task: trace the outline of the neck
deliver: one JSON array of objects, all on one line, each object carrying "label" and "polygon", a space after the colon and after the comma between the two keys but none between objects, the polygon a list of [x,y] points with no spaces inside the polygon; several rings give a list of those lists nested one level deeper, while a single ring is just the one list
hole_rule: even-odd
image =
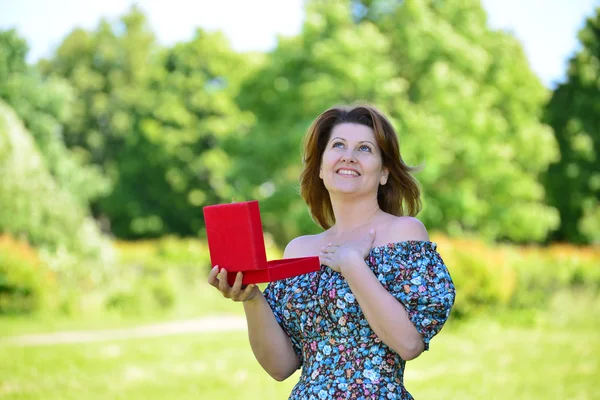
[{"label": "neck", "polygon": [[341,199],[332,197],[331,199],[333,212],[335,217],[335,225],[331,228],[333,235],[343,235],[362,227],[373,221],[378,214],[382,212],[377,201],[377,197],[363,201],[356,201],[356,199],[351,199],[345,198]]}]

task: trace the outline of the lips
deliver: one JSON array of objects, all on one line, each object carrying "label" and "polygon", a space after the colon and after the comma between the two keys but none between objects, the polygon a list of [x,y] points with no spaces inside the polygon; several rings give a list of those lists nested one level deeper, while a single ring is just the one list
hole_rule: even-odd
[{"label": "lips", "polygon": [[356,177],[360,176],[360,172],[359,174],[357,170],[346,168],[341,168],[336,171],[337,174],[344,176]]}]

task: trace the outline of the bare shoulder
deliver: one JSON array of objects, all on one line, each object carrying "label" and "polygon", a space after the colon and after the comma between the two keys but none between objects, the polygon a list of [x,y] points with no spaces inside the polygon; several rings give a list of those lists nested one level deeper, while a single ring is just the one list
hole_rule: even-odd
[{"label": "bare shoulder", "polygon": [[293,258],[311,256],[315,254],[315,249],[319,249],[319,242],[321,235],[317,234],[318,235],[306,235],[298,237],[289,242],[284,251],[284,258]]},{"label": "bare shoulder", "polygon": [[386,243],[390,243],[415,240],[416,241],[429,241],[430,239],[426,228],[420,220],[414,217],[404,216],[393,217],[384,233]]}]

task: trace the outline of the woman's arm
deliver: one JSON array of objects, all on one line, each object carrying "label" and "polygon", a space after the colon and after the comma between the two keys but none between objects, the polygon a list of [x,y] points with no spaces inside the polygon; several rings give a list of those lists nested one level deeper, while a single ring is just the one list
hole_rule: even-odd
[{"label": "woman's arm", "polygon": [[424,350],[423,337],[417,330],[409,318],[404,306],[383,287],[363,259],[358,258],[354,261],[349,263],[343,268],[342,272],[372,329],[383,342],[399,354],[401,358],[408,361],[418,357]]},{"label": "woman's arm", "polygon": [[295,372],[300,366],[300,360],[294,351],[289,338],[277,322],[272,311],[261,292],[254,299],[243,303],[247,321],[249,341],[253,352],[257,360],[263,368],[277,381],[283,381]]},{"label": "woman's arm", "polygon": [[[423,337],[417,330],[402,303],[386,290],[371,270],[364,260],[368,254],[374,242],[375,232],[371,231],[370,235],[361,240],[340,246],[330,246],[321,253],[322,262],[343,275],[349,285],[365,316],[370,326],[381,340],[400,355],[403,360],[411,360],[419,356],[425,349]],[[402,235],[401,240],[430,240],[425,228],[419,220],[412,219],[407,222],[405,218],[401,228]],[[390,237],[388,242],[396,242],[398,237]]]},{"label": "woman's arm", "polygon": [[[257,286],[252,284],[242,290],[242,280],[243,276],[240,271],[233,286],[229,286],[227,278],[227,271],[223,268],[219,274],[217,266],[209,273],[209,283],[219,289],[224,297],[243,302],[247,322],[249,341],[256,359],[266,372],[278,381],[282,381],[294,373],[301,366],[301,361],[295,352],[290,339],[286,333],[278,323],[272,310],[264,296]],[[283,257],[289,257],[295,246],[289,244]]]}]

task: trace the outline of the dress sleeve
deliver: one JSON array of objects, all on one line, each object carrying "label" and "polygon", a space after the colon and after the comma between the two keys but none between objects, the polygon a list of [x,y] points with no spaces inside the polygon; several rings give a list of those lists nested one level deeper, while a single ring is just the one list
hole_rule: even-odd
[{"label": "dress sleeve", "polygon": [[379,279],[389,292],[403,304],[411,321],[417,330],[423,337],[425,350],[429,350],[429,342],[441,329],[448,318],[455,299],[455,288],[448,270],[437,250],[435,243],[422,241],[414,241],[412,242],[404,242],[388,251],[388,258],[384,257],[378,267]]},{"label": "dress sleeve", "polygon": [[289,326],[289,321],[290,313],[286,311],[285,288],[286,290],[285,280],[270,282],[264,290],[263,294],[274,315],[276,320],[285,333],[289,338],[293,348],[300,361],[300,365],[303,365],[302,345],[298,337],[293,334]]}]

